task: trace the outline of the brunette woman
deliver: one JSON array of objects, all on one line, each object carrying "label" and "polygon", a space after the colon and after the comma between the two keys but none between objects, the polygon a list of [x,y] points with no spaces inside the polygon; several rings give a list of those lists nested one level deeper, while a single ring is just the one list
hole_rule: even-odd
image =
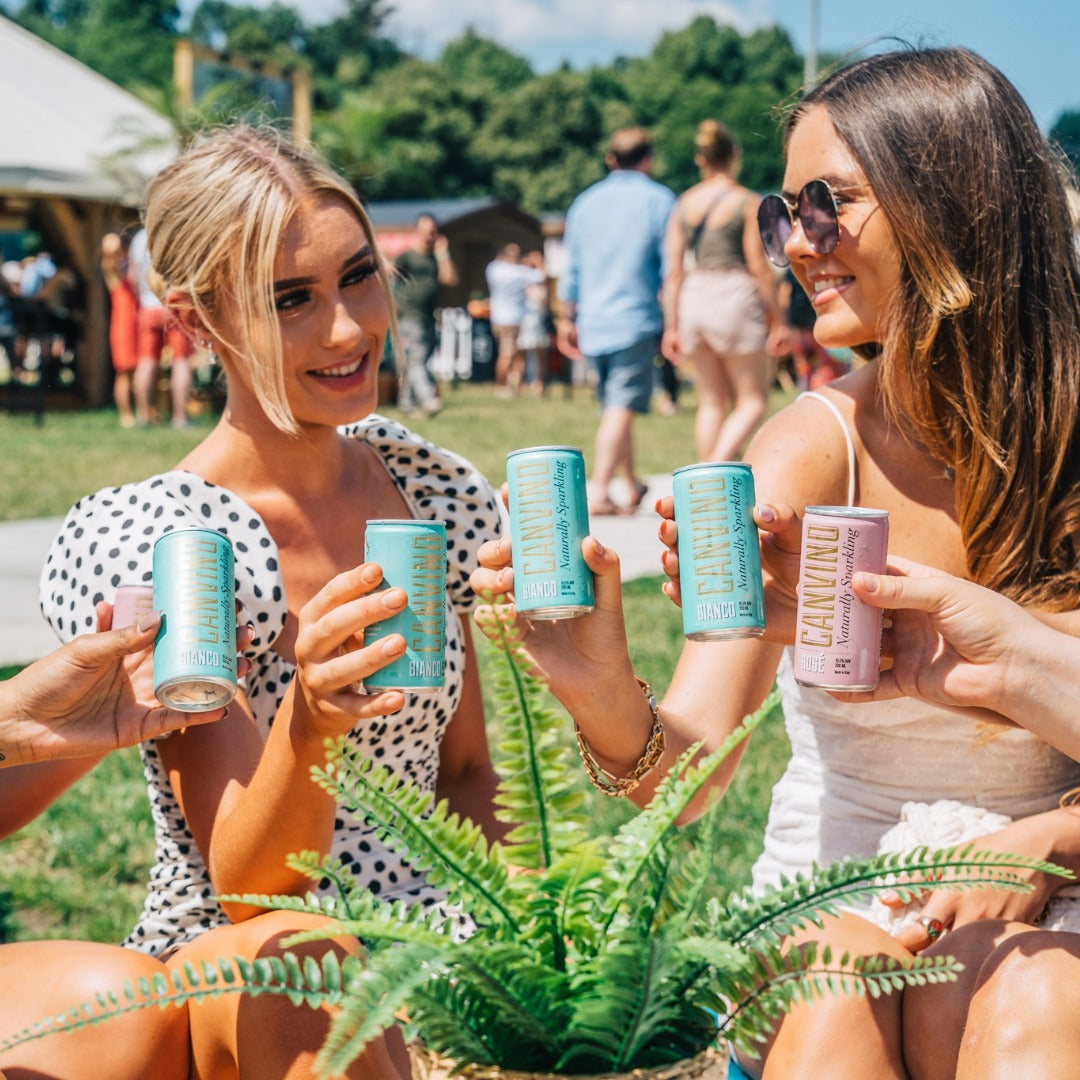
[{"label": "brunette woman", "polygon": [[[877,506],[890,514],[890,552],[978,582],[1024,604],[1042,619],[1075,629],[1080,598],[1080,452],[1075,405],[1080,396],[1080,288],[1062,172],[1021,97],[999,71],[966,49],[902,50],[865,59],[828,77],[795,108],[786,126],[784,194],[764,201],[758,216],[765,248],[776,264],[790,264],[817,311],[815,334],[824,346],[853,348],[868,364],[785,409],[763,426],[746,454],[755,471],[767,567],[768,640],[687,644],[658,716],[668,738],[664,766],[698,738],[711,750],[763,699],[775,677],[782,691],[793,758],[774,792],[763,853],[753,872],[757,887],[846,855],[871,855],[911,802],[928,806],[928,844],[938,847],[964,813],[1010,823],[978,841],[983,847],[1036,855],[1080,869],[1080,819],[1057,800],[1080,781],[1080,766],[1029,732],[912,700],[846,704],[796,683],[791,665],[798,541],[796,513],[813,504]],[[951,1077],[980,963],[1002,939],[1039,919],[1046,928],[1080,928],[1080,905],[1058,881],[1033,874],[1030,895],[991,891],[931,893],[917,921],[891,936],[880,905],[830,921],[823,937],[839,949],[907,958],[914,951],[949,952],[966,964],[960,982],[880,1000],[835,998],[789,1012],[755,1072],[776,1077]],[[598,608],[591,617],[530,633],[530,648],[579,724],[599,764],[617,777],[632,773],[657,723],[632,676],[619,610],[616,557],[588,540],[585,553],[598,576]],[[486,548],[474,583],[506,591],[512,582],[506,542]],[[672,549],[664,559],[677,598],[677,560]],[[677,532],[669,519],[660,530],[670,548]],[[647,798],[655,772],[633,796]]]}]

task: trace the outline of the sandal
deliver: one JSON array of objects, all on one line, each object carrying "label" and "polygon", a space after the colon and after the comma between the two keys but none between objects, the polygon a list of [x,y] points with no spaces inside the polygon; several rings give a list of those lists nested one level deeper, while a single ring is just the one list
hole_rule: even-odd
[{"label": "sandal", "polygon": [[644,497],[647,493],[649,489],[646,483],[639,481],[636,486],[634,493],[630,501],[629,508],[630,512],[636,511],[640,505]]},{"label": "sandal", "polygon": [[590,503],[588,507],[588,512],[590,517],[599,516],[623,516],[633,513],[633,509],[615,504],[610,498],[598,503]]}]

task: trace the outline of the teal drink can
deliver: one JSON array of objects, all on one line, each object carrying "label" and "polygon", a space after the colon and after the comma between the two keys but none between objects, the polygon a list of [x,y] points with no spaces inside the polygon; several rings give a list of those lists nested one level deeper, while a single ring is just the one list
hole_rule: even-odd
[{"label": "teal drink can", "polygon": [[749,466],[738,462],[699,463],[677,469],[673,475],[675,517],[678,534],[678,556],[684,635],[694,641],[727,640],[762,636],[765,626],[763,584],[757,528],[752,516],[755,499],[753,475]]},{"label": "teal drink can", "polygon": [[556,620],[577,617],[592,610],[595,603],[593,577],[584,560],[581,544],[589,531],[585,468],[581,449],[565,446],[544,446],[518,450],[508,454],[507,469],[515,606],[530,619]]},{"label": "teal drink can", "polygon": [[234,565],[233,549],[228,539],[216,530],[189,527],[165,533],[155,543],[153,553],[153,607],[162,611],[162,622],[153,647],[154,693],[163,705],[185,712],[209,711],[229,703],[237,689]]},{"label": "teal drink can", "polygon": [[396,689],[417,693],[430,692],[443,686],[445,678],[446,624],[446,528],[444,522],[384,519],[367,521],[365,535],[365,561],[377,563],[383,571],[382,589],[400,586],[407,594],[407,607],[396,615],[366,627],[363,644],[370,645],[393,633],[400,633],[406,641],[406,652],[363,681],[367,693]]}]

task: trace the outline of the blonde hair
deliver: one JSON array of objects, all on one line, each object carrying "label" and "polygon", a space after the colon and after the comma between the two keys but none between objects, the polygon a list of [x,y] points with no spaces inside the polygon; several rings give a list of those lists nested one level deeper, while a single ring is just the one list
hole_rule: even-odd
[{"label": "blonde hair", "polygon": [[694,141],[695,151],[707,165],[725,172],[730,168],[738,152],[738,145],[731,130],[721,123],[713,119],[705,119],[698,125]]},{"label": "blonde hair", "polygon": [[[299,429],[286,398],[281,341],[274,299],[274,262],[284,232],[301,202],[312,196],[334,196],[354,211],[376,260],[378,278],[390,308],[392,333],[394,326],[389,273],[368,218],[353,188],[309,148],[296,146],[274,129],[235,124],[203,135],[154,177],[147,190],[145,218],[152,269],[148,284],[179,316],[192,312],[215,338],[244,365],[259,403],[276,428],[295,435]],[[226,337],[218,315],[225,300],[237,314],[236,340]]]}]

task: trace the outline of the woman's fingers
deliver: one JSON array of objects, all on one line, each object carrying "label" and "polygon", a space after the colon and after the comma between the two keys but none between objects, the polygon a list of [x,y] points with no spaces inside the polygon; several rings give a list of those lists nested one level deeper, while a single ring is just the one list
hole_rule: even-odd
[{"label": "woman's fingers", "polygon": [[582,542],[582,552],[586,565],[594,576],[596,607],[605,610],[622,612],[622,595],[620,561],[616,552],[604,546],[595,536],[589,535]]}]

